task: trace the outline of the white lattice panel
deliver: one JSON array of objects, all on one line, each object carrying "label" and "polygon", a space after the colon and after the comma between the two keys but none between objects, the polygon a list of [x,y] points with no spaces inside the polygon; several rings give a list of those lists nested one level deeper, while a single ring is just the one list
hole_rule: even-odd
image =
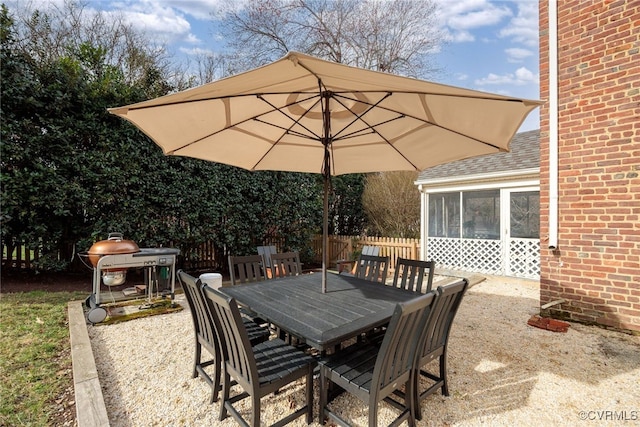
[{"label": "white lattice panel", "polygon": [[511,239],[509,247],[509,264],[511,276],[527,278],[538,279],[540,275],[540,243],[538,239]]},{"label": "white lattice panel", "polygon": [[494,240],[466,239],[444,238],[429,238],[428,243],[428,258],[436,260],[437,266],[441,268],[446,268],[500,275],[504,274],[501,245],[500,241]]},{"label": "white lattice panel", "polygon": [[538,279],[540,272],[539,258],[540,246],[538,239],[511,239],[509,247],[509,258],[508,263],[504,261],[502,242],[498,240],[439,238],[429,238],[427,244],[428,259],[434,259],[439,268],[452,269],[496,275],[505,275],[525,278]]},{"label": "white lattice panel", "polygon": [[438,267],[450,269],[460,269],[461,262],[460,259],[460,252],[461,243],[460,239],[448,238],[429,238],[427,242],[427,259],[431,259],[435,260]]},{"label": "white lattice panel", "polygon": [[504,274],[504,269],[502,245],[500,240],[468,239],[462,239],[462,264],[465,270],[483,273],[500,275]]}]

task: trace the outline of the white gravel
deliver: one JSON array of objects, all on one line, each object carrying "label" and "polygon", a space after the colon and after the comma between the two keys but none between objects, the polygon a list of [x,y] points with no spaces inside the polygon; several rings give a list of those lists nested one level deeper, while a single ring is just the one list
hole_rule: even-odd
[{"label": "white gravel", "polygon": [[[419,426],[523,425],[530,426],[588,425],[599,426],[640,425],[640,337],[572,323],[567,333],[555,333],[527,326],[530,315],[538,313],[538,282],[490,277],[485,281],[471,288],[465,297],[455,322],[450,340],[448,366],[451,396],[431,395],[422,405],[424,417]],[[194,341],[192,322],[188,308],[182,312],[145,318],[107,326],[102,325],[88,326],[110,422],[112,427],[237,425],[230,416],[223,422],[218,422],[219,404],[209,405],[210,388],[199,378],[191,379]],[[263,426],[280,416],[294,401],[298,404],[304,401],[303,383],[299,383],[263,400]],[[333,401],[333,408],[342,409],[355,425],[367,425],[367,407],[346,393]],[[384,403],[378,412],[381,424],[394,417],[397,411]],[[314,425],[317,426],[317,381],[315,381]],[[306,425],[302,416],[293,425]],[[187,306],[180,295],[177,300]]]}]

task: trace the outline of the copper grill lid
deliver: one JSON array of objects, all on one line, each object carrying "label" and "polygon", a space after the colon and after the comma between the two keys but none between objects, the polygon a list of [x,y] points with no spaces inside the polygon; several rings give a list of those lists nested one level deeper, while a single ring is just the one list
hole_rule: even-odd
[{"label": "copper grill lid", "polygon": [[122,233],[109,233],[108,239],[99,241],[92,245],[88,252],[90,262],[95,268],[100,258],[105,255],[128,254],[140,252],[138,245],[133,240],[125,240]]}]

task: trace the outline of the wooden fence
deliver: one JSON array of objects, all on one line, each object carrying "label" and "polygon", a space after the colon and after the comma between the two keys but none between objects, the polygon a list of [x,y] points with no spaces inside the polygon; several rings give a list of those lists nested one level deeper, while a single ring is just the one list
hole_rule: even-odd
[{"label": "wooden fence", "polygon": [[[420,247],[420,239],[393,238],[387,237],[370,237],[350,236],[330,235],[328,244],[329,266],[334,267],[337,260],[355,260],[361,251],[363,246],[376,246],[380,248],[380,256],[388,256],[390,259],[390,269],[395,269],[396,262],[399,257],[410,259],[418,259]],[[312,241],[315,257],[315,261],[322,262],[322,235],[316,235]]]},{"label": "wooden fence", "polygon": [[31,250],[25,243],[14,243],[11,245],[6,245],[2,241],[2,264],[3,268],[29,269],[33,269],[33,263],[39,261],[40,252],[37,250]]},{"label": "wooden fence", "polygon": [[[394,269],[398,257],[413,259],[418,259],[420,243],[419,239],[349,236],[331,235],[329,239],[329,267],[335,267],[337,260],[355,260],[361,251],[363,246],[371,245],[380,247],[380,256],[390,256],[390,268]],[[227,264],[225,260],[216,260],[213,242],[207,242],[192,250],[188,255],[188,261],[184,261],[184,268],[191,270],[218,269]],[[39,255],[38,251],[28,250],[25,244],[15,244],[12,248],[2,244],[2,266],[22,269],[29,269],[33,267],[33,262],[38,260]],[[312,240],[312,246],[314,254],[314,262],[322,263],[322,235],[316,235]],[[272,240],[264,243],[266,245],[274,245],[281,251],[281,241]]]}]

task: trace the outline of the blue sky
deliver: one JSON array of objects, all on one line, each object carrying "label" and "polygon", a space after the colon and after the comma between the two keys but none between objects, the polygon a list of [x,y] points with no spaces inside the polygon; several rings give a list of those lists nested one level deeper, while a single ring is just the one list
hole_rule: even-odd
[{"label": "blue sky", "polygon": [[[493,1],[489,0],[435,0],[441,5],[438,20],[447,42],[434,57],[434,63],[443,70],[431,79],[437,82],[494,93],[539,100],[538,10],[538,0]],[[173,54],[186,56],[198,52],[204,53],[215,51],[221,45],[214,32],[211,14],[219,0],[88,0],[87,7],[121,14],[129,22],[136,27],[147,32],[153,39],[165,42]],[[539,128],[539,108],[530,115],[520,129],[521,131]],[[32,0],[36,6],[64,0]]]}]

